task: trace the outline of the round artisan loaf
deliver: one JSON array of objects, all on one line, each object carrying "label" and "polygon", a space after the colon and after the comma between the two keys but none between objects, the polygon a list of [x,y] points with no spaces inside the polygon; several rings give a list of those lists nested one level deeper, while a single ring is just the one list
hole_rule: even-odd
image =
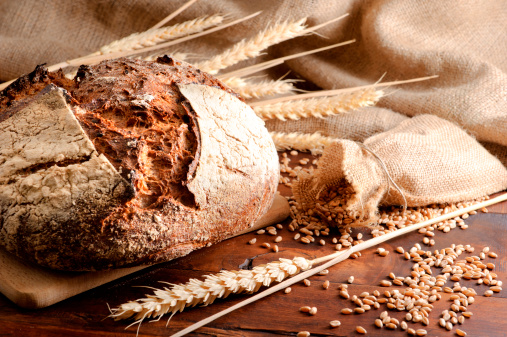
[{"label": "round artisan loaf", "polygon": [[271,206],[278,183],[279,169],[276,151],[264,124],[246,104],[218,80],[185,63],[165,57],[154,62],[126,59],[105,61],[95,66],[82,66],[73,80],[66,79],[61,72],[51,73],[40,67],[30,74],[19,79],[0,94],[0,245],[20,257],[54,269],[69,270],[97,270],[161,262],[185,255],[193,250],[215,243],[251,226]]}]

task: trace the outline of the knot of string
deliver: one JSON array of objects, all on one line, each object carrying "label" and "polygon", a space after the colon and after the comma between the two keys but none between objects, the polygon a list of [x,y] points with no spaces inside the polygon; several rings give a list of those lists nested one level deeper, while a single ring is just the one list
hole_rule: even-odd
[{"label": "knot of string", "polygon": [[407,203],[406,198],[403,192],[399,186],[394,181],[389,173],[385,164],[383,161],[377,154],[362,143],[358,142],[356,142],[360,147],[369,153],[377,160],[384,172],[387,180],[388,191],[386,192],[389,193],[390,189],[390,187],[391,183],[394,187],[400,194],[403,199],[404,204],[403,205],[403,210],[407,210]]}]

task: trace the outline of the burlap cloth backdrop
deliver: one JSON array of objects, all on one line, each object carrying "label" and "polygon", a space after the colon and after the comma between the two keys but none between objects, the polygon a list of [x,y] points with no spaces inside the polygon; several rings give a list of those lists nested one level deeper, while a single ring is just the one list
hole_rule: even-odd
[{"label": "burlap cloth backdrop", "polygon": [[[278,131],[321,132],[325,135],[345,139],[324,154],[329,161],[320,169],[320,177],[329,174],[323,169],[336,168],[334,179],[344,179],[353,184],[360,182],[367,199],[355,201],[364,206],[365,202],[382,203],[400,203],[392,186],[385,185],[385,169],[377,167],[380,158],[412,206],[421,203],[463,200],[507,189],[507,172],[504,166],[507,162],[507,2],[502,0],[464,1],[444,0],[422,1],[382,0],[370,1],[348,0],[316,0],[310,1],[278,0],[200,0],[173,20],[179,22],[214,13],[231,13],[233,17],[240,17],[263,9],[262,15],[244,23],[208,37],[179,46],[179,50],[205,55],[213,54],[276,21],[306,17],[310,25],[321,23],[349,12],[348,18],[319,30],[320,36],[303,37],[270,48],[265,58],[271,58],[332,44],[354,38],[356,44],[287,62],[288,67],[307,81],[325,89],[349,87],[373,83],[386,73],[384,80],[407,79],[436,74],[440,78],[390,89],[377,107],[325,119],[310,119],[288,122],[268,121],[267,128]],[[94,52],[102,45],[131,33],[146,30],[186,1],[146,0],[121,1],[107,0],[47,1],[26,0],[0,1],[0,81],[9,80],[30,71],[39,63],[52,64]],[[316,198],[316,191],[337,184],[322,180],[317,177],[302,179],[302,185],[313,188],[313,193],[304,194],[307,199]],[[376,181],[353,178],[349,171],[365,166],[377,175]],[[377,157],[350,140],[364,142]],[[419,123],[412,117],[430,113]],[[339,155],[353,149],[348,158]],[[417,135],[418,142],[411,135]]]}]

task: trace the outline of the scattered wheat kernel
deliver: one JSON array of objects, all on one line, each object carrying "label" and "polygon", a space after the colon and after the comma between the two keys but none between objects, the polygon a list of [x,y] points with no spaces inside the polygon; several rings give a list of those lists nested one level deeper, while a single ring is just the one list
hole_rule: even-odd
[{"label": "scattered wheat kernel", "polygon": [[274,253],[275,252],[278,252],[279,251],[279,247],[276,245],[274,245],[272,249]]},{"label": "scattered wheat kernel", "polygon": [[350,296],[347,291],[343,290],[341,290],[339,294],[342,297],[346,299],[349,299],[350,297]]},{"label": "scattered wheat kernel", "polygon": [[311,308],[310,306],[302,306],[304,307],[300,307],[299,311],[302,312],[306,313],[310,312]]},{"label": "scattered wheat kernel", "polygon": [[257,234],[264,234],[266,231],[263,229],[261,229],[257,231]]},{"label": "scattered wheat kernel", "polygon": [[354,282],[354,276],[350,276],[348,279],[348,283],[351,284]]},{"label": "scattered wheat kernel", "polygon": [[275,228],[276,226],[276,228],[281,230],[282,228],[283,230],[283,225],[281,224],[276,224]]},{"label": "scattered wheat kernel", "polygon": [[463,316],[467,318],[468,318],[472,317],[473,313],[469,311],[462,313]]},{"label": "scattered wheat kernel", "polygon": [[307,244],[311,243],[310,242],[310,239],[306,238],[308,237],[304,237],[302,238],[301,238],[300,242]]},{"label": "scattered wheat kernel", "polygon": [[402,321],[400,325],[400,328],[403,330],[407,330],[408,326],[406,322],[404,321]]},{"label": "scattered wheat kernel", "polygon": [[321,239],[319,242],[320,245],[324,246],[326,244],[325,240]]},{"label": "scattered wheat kernel", "polygon": [[376,327],[381,328],[383,327],[383,323],[381,319],[376,319],[374,323]]},{"label": "scattered wheat kernel", "polygon": [[359,334],[365,334],[367,333],[366,329],[362,328],[364,327],[358,326],[357,325],[356,330]]},{"label": "scattered wheat kernel", "polygon": [[311,283],[308,279],[304,279],[303,282],[305,286],[309,287],[311,284]]},{"label": "scattered wheat kernel", "polygon": [[317,308],[316,307],[312,307],[309,311],[309,314],[313,316],[314,314],[315,316],[317,312]]},{"label": "scattered wheat kernel", "polygon": [[456,334],[459,336],[466,336],[467,334],[466,332],[460,329],[456,329]]},{"label": "scattered wheat kernel", "polygon": [[340,326],[341,324],[342,323],[338,320],[332,320],[334,321],[330,321],[330,323],[329,323],[332,328],[335,328]]},{"label": "scattered wheat kernel", "polygon": [[345,308],[341,310],[341,313],[347,315],[352,314],[353,312],[353,310],[349,308]]},{"label": "scattered wheat kernel", "polygon": [[270,235],[275,236],[277,235],[277,233],[276,229],[270,229],[268,232]]},{"label": "scattered wheat kernel", "polygon": [[403,281],[399,279],[395,279],[391,282],[393,282],[393,284],[400,286],[404,285],[403,284]]},{"label": "scattered wheat kernel", "polygon": [[502,287],[498,286],[492,286],[491,288],[490,286],[490,290],[493,292],[496,292],[497,293],[501,291],[502,289]]},{"label": "scattered wheat kernel", "polygon": [[321,271],[317,274],[320,275],[321,275],[321,276],[329,274],[329,270],[327,269],[325,269]]},{"label": "scattered wheat kernel", "polygon": [[499,256],[497,254],[493,252],[489,252],[488,255],[490,258],[496,258]]},{"label": "scattered wheat kernel", "polygon": [[394,250],[397,252],[401,254],[404,254],[404,250],[403,247],[399,246]]},{"label": "scattered wheat kernel", "polygon": [[409,336],[410,335],[414,336],[416,335],[416,331],[412,328],[408,328],[407,332]]},{"label": "scattered wheat kernel", "polygon": [[465,317],[464,316],[460,316],[458,319],[458,323],[461,324],[463,324],[465,320]]},{"label": "scattered wheat kernel", "polygon": [[374,290],[373,292],[373,296],[377,296],[376,297],[380,296],[380,292],[378,290]]},{"label": "scattered wheat kernel", "polygon": [[445,328],[446,324],[446,322],[444,318],[439,318],[439,325],[444,328]]},{"label": "scattered wheat kernel", "polygon": [[308,337],[310,336],[310,332],[306,331],[300,331],[299,333],[298,331],[297,337]]},{"label": "scattered wheat kernel", "polygon": [[298,151],[294,150],[292,150],[291,152],[290,150],[290,155],[294,156],[298,155]]},{"label": "scattered wheat kernel", "polygon": [[446,324],[446,327],[445,328],[449,331],[451,331],[453,327],[453,325],[449,320]]},{"label": "scattered wheat kernel", "polygon": [[380,283],[381,286],[386,287],[392,286],[392,282],[386,280],[382,280]]},{"label": "scattered wheat kernel", "polygon": [[282,241],[282,237],[281,236],[277,236],[274,241],[275,242],[277,243]]},{"label": "scattered wheat kernel", "polygon": [[397,325],[393,323],[389,322],[390,323],[385,324],[385,327],[388,329],[395,330],[397,327]]},{"label": "scattered wheat kernel", "polygon": [[388,313],[387,311],[383,311],[380,315],[380,317],[379,315],[380,319],[384,319],[384,318],[388,317]]},{"label": "scattered wheat kernel", "polygon": [[383,257],[386,257],[389,253],[389,251],[385,250],[379,253],[379,255]]},{"label": "scattered wheat kernel", "polygon": [[287,287],[286,289],[285,287],[284,293],[286,294],[290,293],[292,289],[290,288],[292,287]]},{"label": "scattered wheat kernel", "polygon": [[491,263],[487,263],[486,266],[488,269],[493,270],[495,269],[495,264]]},{"label": "scattered wheat kernel", "polygon": [[489,297],[493,295],[493,291],[491,290],[487,290],[484,292],[484,295],[485,297]]},{"label": "scattered wheat kernel", "polygon": [[294,236],[294,240],[298,240],[301,236],[300,233],[296,233]]},{"label": "scattered wheat kernel", "polygon": [[324,289],[328,289],[330,284],[329,280],[327,280],[322,284],[324,285],[322,285]]},{"label": "scattered wheat kernel", "polygon": [[361,307],[356,307],[358,308],[354,308],[354,312],[358,314],[361,314],[365,312],[365,309]]},{"label": "scattered wheat kernel", "polygon": [[425,336],[427,335],[427,331],[423,329],[417,329],[415,332],[417,336]]},{"label": "scattered wheat kernel", "polygon": [[248,244],[252,245],[256,243],[257,239],[256,241],[256,238],[251,239],[249,242],[248,240]]},{"label": "scattered wheat kernel", "polygon": [[264,243],[260,245],[265,248],[270,248],[271,246],[269,243],[265,242]]}]

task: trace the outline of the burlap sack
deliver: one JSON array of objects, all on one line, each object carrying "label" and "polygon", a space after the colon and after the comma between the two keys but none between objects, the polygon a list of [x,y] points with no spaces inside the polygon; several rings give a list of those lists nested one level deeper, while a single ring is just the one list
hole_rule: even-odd
[{"label": "burlap sack", "polygon": [[507,188],[507,170],[500,161],[483,148],[476,140],[454,124],[432,115],[421,115],[402,122],[394,128],[366,139],[364,145],[348,140],[340,140],[326,148],[314,175],[301,176],[293,186],[293,192],[300,205],[306,208],[313,207],[323,193],[337,188],[345,183],[351,186],[356,194],[347,202],[346,209],[351,215],[367,222],[375,220],[379,205],[406,205],[412,207],[438,203],[455,202],[477,198]]}]

